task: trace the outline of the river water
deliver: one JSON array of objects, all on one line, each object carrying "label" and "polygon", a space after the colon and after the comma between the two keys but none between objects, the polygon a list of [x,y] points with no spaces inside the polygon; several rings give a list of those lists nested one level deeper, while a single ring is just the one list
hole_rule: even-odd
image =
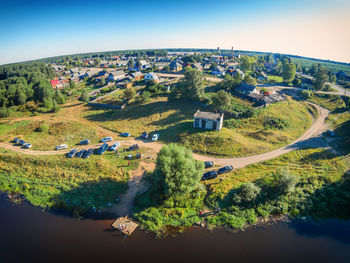
[{"label": "river water", "polygon": [[7,200],[6,194],[0,194],[0,263],[25,262],[179,262],[309,262],[334,262],[350,262],[350,221],[345,222],[336,220],[326,221],[320,224],[303,222],[281,223],[276,223],[270,226],[256,228],[235,233],[231,233],[222,229],[211,232],[200,228],[192,228],[184,233],[162,239],[156,239],[153,234],[137,230],[130,238],[125,239],[117,232],[111,229],[112,219],[90,219],[78,220],[67,215],[50,212],[43,212],[40,208],[34,207],[25,202],[15,205]]}]

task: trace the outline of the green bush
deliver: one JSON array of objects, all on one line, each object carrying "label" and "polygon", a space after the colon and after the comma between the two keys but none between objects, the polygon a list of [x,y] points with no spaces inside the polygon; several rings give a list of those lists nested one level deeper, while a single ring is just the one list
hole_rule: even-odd
[{"label": "green bush", "polygon": [[45,123],[44,123],[40,124],[40,125],[37,129],[38,132],[48,132],[49,130],[49,124]]},{"label": "green bush", "polygon": [[278,169],[274,175],[273,178],[275,182],[275,187],[278,192],[287,193],[292,192],[295,188],[295,186],[297,182],[297,177],[288,170],[284,169]]},{"label": "green bush", "polygon": [[264,123],[264,127],[267,128],[273,129],[284,130],[288,127],[289,123],[288,121],[280,119],[281,118],[273,117],[269,117],[265,119]]},{"label": "green bush", "polygon": [[250,182],[246,182],[248,183],[243,184],[233,198],[233,203],[236,204],[241,204],[248,205],[254,203],[254,202],[256,198],[259,194],[261,190],[260,187],[257,186]]}]

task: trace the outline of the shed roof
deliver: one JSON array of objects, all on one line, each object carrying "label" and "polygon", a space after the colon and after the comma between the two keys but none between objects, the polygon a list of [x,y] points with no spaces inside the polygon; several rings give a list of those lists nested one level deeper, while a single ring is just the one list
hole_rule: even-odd
[{"label": "shed roof", "polygon": [[219,119],[220,119],[223,114],[224,113],[218,113],[206,112],[198,110],[197,111],[194,115],[194,118],[206,119],[215,120],[215,121]]}]

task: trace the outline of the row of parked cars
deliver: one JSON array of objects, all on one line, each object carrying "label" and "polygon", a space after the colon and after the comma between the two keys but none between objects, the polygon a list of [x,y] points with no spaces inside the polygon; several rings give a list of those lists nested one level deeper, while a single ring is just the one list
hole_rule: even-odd
[{"label": "row of parked cars", "polygon": [[[93,153],[101,155],[102,154],[106,151],[117,151],[120,145],[120,143],[119,142],[115,142],[113,145],[109,146],[106,142],[113,140],[112,137],[105,137],[100,141],[104,143],[98,148],[94,149],[90,149],[86,150],[84,149],[80,150],[80,151],[76,149],[72,149],[69,153],[66,154],[67,158],[71,158],[75,157],[80,158],[89,158]],[[79,144],[82,145],[86,145],[90,143],[90,141],[86,140],[83,141]]]},{"label": "row of parked cars", "polygon": [[[222,174],[227,173],[233,170],[234,169],[233,166],[230,165],[222,167],[217,170],[212,170],[204,173],[201,180],[204,181],[204,180],[208,180],[217,178],[219,174]],[[205,163],[204,161],[205,167],[206,168],[208,168],[213,167],[214,163],[211,161],[206,161]]]},{"label": "row of parked cars", "polygon": [[23,140],[21,140],[16,137],[15,137],[13,141],[15,144],[22,146],[27,149],[31,148],[32,146],[30,143],[26,142]]}]

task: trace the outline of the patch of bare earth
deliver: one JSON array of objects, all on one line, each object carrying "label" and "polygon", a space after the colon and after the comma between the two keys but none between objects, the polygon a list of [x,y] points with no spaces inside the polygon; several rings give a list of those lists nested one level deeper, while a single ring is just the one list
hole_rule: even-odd
[{"label": "patch of bare earth", "polygon": [[127,216],[131,214],[134,203],[135,198],[138,193],[142,193],[146,191],[150,186],[150,184],[144,180],[143,181],[143,176],[146,171],[153,171],[155,168],[155,163],[152,162],[142,161],[137,169],[130,172],[130,179],[128,182],[128,189],[125,194],[120,197],[120,202],[112,207],[106,210],[116,216],[121,217]]}]

